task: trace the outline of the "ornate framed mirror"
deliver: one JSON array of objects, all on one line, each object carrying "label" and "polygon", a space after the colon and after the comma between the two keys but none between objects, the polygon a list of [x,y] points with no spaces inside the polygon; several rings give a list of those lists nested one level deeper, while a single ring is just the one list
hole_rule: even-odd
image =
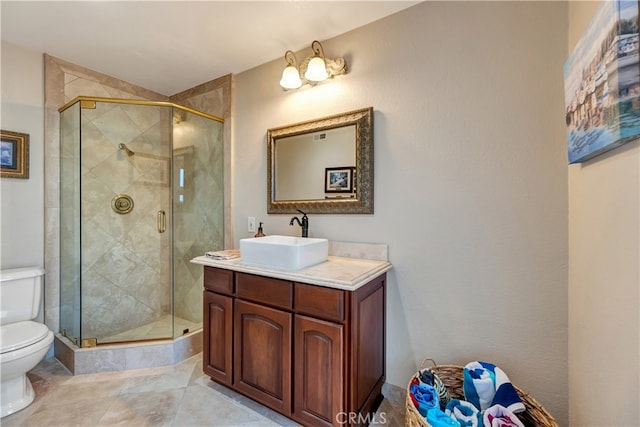
[{"label": "ornate framed mirror", "polygon": [[307,213],[332,214],[373,214],[373,176],[374,170],[373,143],[373,107],[335,115],[267,130],[268,181],[268,213],[296,213],[298,208]]}]

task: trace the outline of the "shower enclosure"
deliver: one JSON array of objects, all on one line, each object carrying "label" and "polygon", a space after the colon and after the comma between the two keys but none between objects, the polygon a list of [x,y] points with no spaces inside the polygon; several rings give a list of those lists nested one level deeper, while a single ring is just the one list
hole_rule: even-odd
[{"label": "shower enclosure", "polygon": [[60,311],[61,333],[81,348],[103,344],[176,338],[202,328],[202,267],[188,262],[207,251],[223,249],[223,119],[170,103],[79,97],[60,109]]}]

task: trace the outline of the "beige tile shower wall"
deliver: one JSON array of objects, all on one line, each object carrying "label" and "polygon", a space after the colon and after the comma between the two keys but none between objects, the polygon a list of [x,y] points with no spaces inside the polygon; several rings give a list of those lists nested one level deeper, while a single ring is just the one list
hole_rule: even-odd
[{"label": "beige tile shower wall", "polygon": [[59,279],[60,265],[60,175],[59,114],[58,109],[77,96],[103,96],[115,98],[142,99],[157,101],[168,101],[168,97],[96,72],[48,55],[44,55],[45,72],[45,264],[47,275],[45,294],[45,322],[53,331],[59,331],[60,302],[60,283]]},{"label": "beige tile shower wall", "polygon": [[[231,217],[231,101],[232,75],[227,75],[171,96],[170,101],[223,119],[225,123],[222,127],[212,126],[218,131],[222,131],[223,145],[219,144],[214,134],[213,150],[205,156],[201,153],[203,147],[195,154],[194,183],[196,200],[207,201],[206,205],[200,204],[189,214],[182,215],[184,223],[176,226],[176,233],[188,230],[201,230],[206,237],[202,245],[193,245],[186,235],[175,241],[175,315],[194,322],[202,322],[202,314],[200,308],[202,295],[201,290],[202,268],[189,263],[189,259],[202,255],[203,251],[219,249],[220,243],[225,248],[231,248],[233,244]],[[199,144],[195,139],[191,142],[187,140],[179,141],[176,137],[173,144],[180,145]],[[186,210],[189,206],[176,206],[176,211]],[[210,213],[205,211],[195,212],[206,208],[215,210]],[[215,187],[209,187],[207,182],[215,182]],[[222,189],[223,200],[219,200],[219,194]],[[217,211],[222,208],[222,215]],[[218,218],[223,218],[221,224]]]},{"label": "beige tile shower wall", "polygon": [[231,115],[233,76],[229,74],[176,94],[170,97],[171,102],[181,105],[224,119],[223,134],[223,174],[224,178],[223,193],[224,226],[222,231],[224,235],[224,248],[233,248],[231,192]]},{"label": "beige tile shower wall", "polygon": [[[205,251],[221,250],[224,244],[223,195],[224,177],[222,172],[223,158],[223,127],[221,123],[186,112],[179,123],[174,119],[174,175],[174,203],[173,207],[174,221],[174,308],[176,317],[197,323],[202,322],[202,290],[203,270],[201,266],[190,263],[191,258],[202,255]],[[179,170],[184,172],[184,180],[179,179]]]}]

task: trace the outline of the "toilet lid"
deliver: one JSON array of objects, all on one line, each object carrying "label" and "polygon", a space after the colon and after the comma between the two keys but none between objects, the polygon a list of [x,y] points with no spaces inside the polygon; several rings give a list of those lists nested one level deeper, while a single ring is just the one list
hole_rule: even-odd
[{"label": "toilet lid", "polygon": [[47,336],[49,330],[45,324],[30,321],[25,321],[1,326],[0,328],[1,332],[0,337],[0,353],[4,353],[17,350],[35,343],[43,339]]}]

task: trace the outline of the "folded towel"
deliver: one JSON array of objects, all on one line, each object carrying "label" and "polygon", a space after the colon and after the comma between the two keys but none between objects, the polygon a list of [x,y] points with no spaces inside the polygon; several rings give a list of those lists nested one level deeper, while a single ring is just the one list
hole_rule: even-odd
[{"label": "folded towel", "polygon": [[494,405],[485,410],[483,419],[485,427],[524,427],[523,423],[518,419],[519,418],[502,405]]},{"label": "folded towel", "polygon": [[434,376],[433,372],[428,369],[421,369],[423,370],[419,371],[418,380],[423,383],[429,385],[433,386],[434,380]]},{"label": "folded towel", "polygon": [[425,384],[419,383],[417,381],[410,384],[410,392],[411,398],[419,413],[425,418],[430,409],[439,408],[439,401],[437,393],[433,387]]},{"label": "folded towel", "polygon": [[453,399],[448,402],[445,413],[452,418],[458,421],[462,427],[482,427],[483,423],[481,412],[471,403],[463,400]]},{"label": "folded towel", "polygon": [[524,411],[525,407],[515,389],[509,380],[506,374],[501,369],[490,363],[479,361],[469,362],[464,368],[463,373],[463,387],[466,400],[475,405],[479,410],[483,411],[489,407],[498,404],[503,406],[513,413]]},{"label": "folded towel", "polygon": [[439,377],[435,373],[428,369],[422,369],[419,373],[418,378],[418,382],[426,384],[432,386],[435,390],[438,396],[441,410],[444,410],[446,406],[450,399],[451,399],[447,389],[444,385]]},{"label": "folded towel", "polygon": [[213,251],[209,251],[205,252],[205,257],[215,260],[228,260],[232,259],[239,258],[240,254],[239,255],[239,250],[235,250],[231,250]]},{"label": "folded towel", "polygon": [[450,417],[443,412],[438,408],[434,408],[427,412],[426,420],[430,426],[435,427],[461,427],[461,424],[456,420]]},{"label": "folded towel", "polygon": [[513,413],[517,413],[525,411],[525,406],[516,390],[503,370],[494,366],[496,385],[496,392],[491,405],[500,405],[504,407],[509,411]]}]

